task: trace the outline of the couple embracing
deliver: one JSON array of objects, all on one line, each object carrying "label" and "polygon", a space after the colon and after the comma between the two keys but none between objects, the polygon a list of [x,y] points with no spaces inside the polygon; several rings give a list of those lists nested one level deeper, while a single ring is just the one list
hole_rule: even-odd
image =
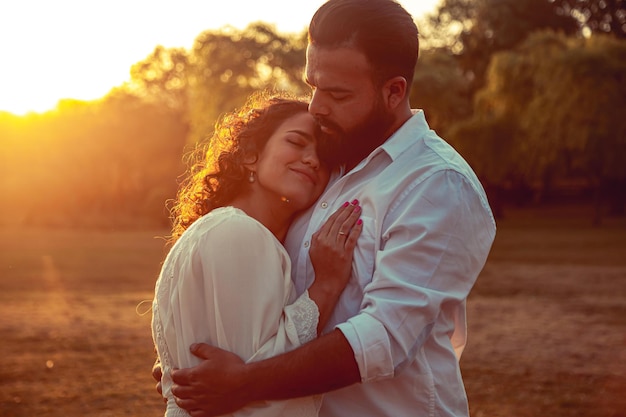
[{"label": "couple embracing", "polygon": [[224,116],[216,127],[209,152],[202,153],[179,190],[174,211],[173,245],[163,265],[153,301],[153,335],[159,359],[153,373],[167,403],[166,416],[394,416],[468,416],[468,405],[458,363],[466,341],[465,303],[468,295],[484,264],[495,235],[495,223],[482,186],[467,163],[427,125],[423,111],[410,110],[409,95],[418,54],[418,32],[411,16],[394,0],[329,0],[318,9],[310,23],[305,76],[312,89],[311,101],[257,94],[240,110]]}]

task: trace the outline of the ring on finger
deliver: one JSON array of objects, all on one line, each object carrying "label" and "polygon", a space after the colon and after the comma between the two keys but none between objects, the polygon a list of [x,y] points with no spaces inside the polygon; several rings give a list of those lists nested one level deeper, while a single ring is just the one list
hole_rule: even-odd
[{"label": "ring on finger", "polygon": [[348,233],[340,231],[338,234],[341,235],[345,235]]}]

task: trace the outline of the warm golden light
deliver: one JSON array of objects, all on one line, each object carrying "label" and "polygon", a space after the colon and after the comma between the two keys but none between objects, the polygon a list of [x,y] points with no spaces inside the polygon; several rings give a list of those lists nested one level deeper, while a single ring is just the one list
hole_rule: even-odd
[{"label": "warm golden light", "polygon": [[[207,29],[215,29],[228,24],[243,29],[249,22],[260,21],[274,23],[279,31],[297,33],[305,29],[311,17],[324,0],[316,0],[296,3],[291,0],[270,0],[262,2],[254,0],[217,2],[201,0],[182,0],[174,3],[160,0],[113,0],[106,2],[87,2],[79,0],[37,1],[24,2],[17,0],[0,2],[0,52],[2,59],[0,70],[0,110],[9,111],[15,114],[24,114],[30,111],[41,112],[54,108],[59,99],[68,98],[91,100],[102,97],[112,88],[128,80],[130,66],[146,57],[158,45],[189,48],[198,34]],[[399,2],[416,18],[433,9],[438,0],[407,0]]]}]

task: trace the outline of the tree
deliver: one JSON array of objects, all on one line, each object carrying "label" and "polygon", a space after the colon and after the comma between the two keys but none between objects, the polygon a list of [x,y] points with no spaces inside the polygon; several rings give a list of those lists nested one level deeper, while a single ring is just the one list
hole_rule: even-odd
[{"label": "tree", "polygon": [[577,19],[582,27],[595,34],[609,34],[622,39],[626,38],[626,0],[554,0],[555,5],[562,15],[571,16]]},{"label": "tree", "polygon": [[190,55],[191,66],[189,75],[190,91],[190,113],[191,129],[189,142],[194,143],[210,134],[216,121],[220,115],[242,105],[247,97],[253,92],[260,89],[273,89],[290,91],[295,94],[301,94],[308,90],[302,79],[306,41],[303,35],[298,38],[278,34],[272,26],[261,23],[255,23],[240,31],[227,27],[217,31],[207,31],[199,35],[196,39]]},{"label": "tree", "polygon": [[430,127],[444,137],[449,127],[460,120],[467,118],[471,113],[472,105],[468,80],[463,74],[458,62],[450,52],[444,49],[430,49],[422,52],[414,75],[414,79],[410,94],[410,100],[413,107],[424,109],[428,117]]},{"label": "tree", "polygon": [[502,218],[504,213],[505,189],[513,189],[515,201],[519,204],[526,202],[526,196],[519,193],[526,190],[525,181],[518,173],[523,160],[517,157],[521,134],[517,128],[515,121],[502,115],[497,117],[484,117],[476,116],[462,121],[453,125],[448,134],[448,140],[470,164],[480,179],[489,198],[492,209],[496,218]]},{"label": "tree", "polygon": [[[552,32],[534,33],[516,50],[497,53],[490,63],[485,87],[476,95],[473,118],[453,129],[452,137],[485,174],[490,182],[500,183],[505,179],[515,178],[517,182],[540,185],[539,189],[548,192],[554,182],[574,175],[582,176],[597,186],[598,197],[595,223],[601,220],[600,201],[609,197],[615,212],[623,212],[626,189],[626,120],[623,116],[626,100],[626,42],[600,35],[589,38],[569,38]],[[465,137],[458,132],[467,133],[470,127],[471,137]],[[481,167],[481,163],[494,165],[490,168]],[[474,137],[484,138],[478,142],[470,141]],[[502,152],[503,146],[498,141],[506,143],[506,152]]]},{"label": "tree", "polygon": [[[586,39],[559,39],[563,46],[558,53],[551,53],[551,59],[546,60],[542,71],[538,71],[534,74],[536,89],[542,93],[535,95],[524,114],[523,123],[528,129],[530,140],[539,146],[549,137],[551,146],[543,145],[538,149],[549,150],[552,161],[562,161],[564,155],[569,163],[574,160],[579,168],[596,186],[596,225],[602,218],[601,201],[608,200],[614,214],[623,214],[626,201],[626,120],[622,112],[626,106],[626,42],[606,35],[596,35]],[[530,40],[529,45],[553,43],[558,36],[551,34],[542,34]]]},{"label": "tree", "polygon": [[[140,97],[135,96],[122,89],[110,92],[97,108],[98,117],[89,134],[84,137],[82,163],[92,167],[91,172],[80,177],[80,184],[76,187],[82,190],[83,202],[93,213],[112,216],[125,221],[131,220],[137,223],[166,223],[165,201],[174,197],[177,186],[176,178],[183,173],[182,157],[187,131],[187,125],[180,115],[161,103],[147,101]],[[108,160],[106,164],[97,163],[103,156]],[[90,183],[97,183],[99,187],[89,187]]]},{"label": "tree", "polygon": [[451,142],[472,165],[490,193],[495,211],[502,215],[501,199],[505,199],[504,190],[513,194],[509,197],[518,204],[525,203],[529,197],[529,184],[533,182],[536,162],[532,157],[535,149],[527,143],[525,127],[521,123],[520,115],[525,111],[525,107],[535,94],[533,87],[533,73],[536,69],[531,61],[513,52],[502,52],[495,54],[487,70],[486,85],[474,95],[474,113],[472,117],[454,125],[449,135]]},{"label": "tree", "polygon": [[458,54],[461,65],[473,81],[474,91],[483,86],[487,67],[492,56],[498,52],[512,49],[521,43],[532,33],[539,30],[550,29],[568,34],[578,33],[579,27],[577,20],[562,11],[554,0],[443,0],[436,12],[429,18],[431,26],[440,27],[439,33],[446,30],[449,48]]},{"label": "tree", "polygon": [[0,145],[8,163],[1,166],[0,192],[4,196],[0,214],[13,223],[52,226],[137,226],[166,224],[165,201],[174,196],[177,187],[176,178],[184,171],[181,160],[185,139],[186,127],[176,113],[162,103],[152,102],[131,94],[125,88],[113,89],[104,99],[88,102],[73,100],[61,100],[54,111],[6,119],[0,115]]},{"label": "tree", "polygon": [[182,48],[165,48],[158,45],[151,54],[143,60],[131,66],[131,81],[128,87],[132,93],[140,96],[148,101],[161,102],[174,111],[184,115],[188,110],[188,83],[189,59],[187,51]]}]

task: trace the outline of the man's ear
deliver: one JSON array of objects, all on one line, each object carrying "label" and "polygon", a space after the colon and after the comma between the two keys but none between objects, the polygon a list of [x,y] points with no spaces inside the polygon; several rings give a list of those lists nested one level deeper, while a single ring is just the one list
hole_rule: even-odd
[{"label": "man's ear", "polygon": [[405,78],[401,76],[396,76],[386,81],[383,86],[383,91],[385,102],[389,109],[394,110],[401,104],[406,100],[406,96],[408,93],[407,86],[407,82]]}]

